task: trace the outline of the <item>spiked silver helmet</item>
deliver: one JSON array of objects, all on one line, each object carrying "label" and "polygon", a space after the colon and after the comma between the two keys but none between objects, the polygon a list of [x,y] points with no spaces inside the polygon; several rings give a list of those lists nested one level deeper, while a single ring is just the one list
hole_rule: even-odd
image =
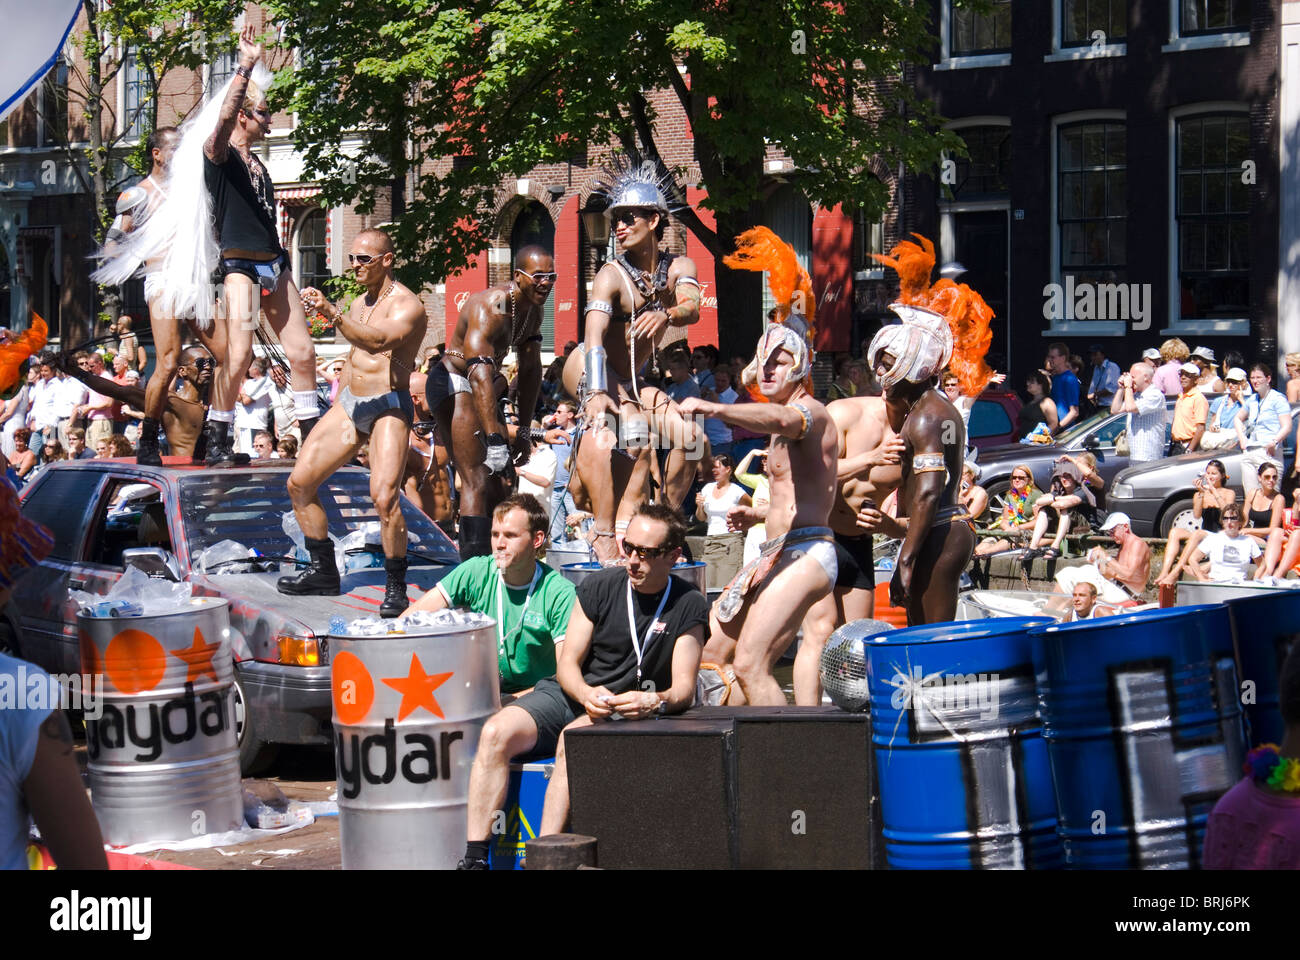
[{"label": "spiked silver helmet", "polygon": [[654,209],[663,217],[686,208],[680,189],[671,175],[652,159],[644,159],[638,154],[618,155],[605,170],[592,195],[606,200],[605,216],[612,219],[619,211],[629,209]]}]

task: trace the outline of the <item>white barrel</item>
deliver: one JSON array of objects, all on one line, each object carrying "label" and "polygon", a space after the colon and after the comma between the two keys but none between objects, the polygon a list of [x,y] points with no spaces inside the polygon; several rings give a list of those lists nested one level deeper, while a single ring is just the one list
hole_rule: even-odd
[{"label": "white barrel", "polygon": [[1297,586],[1277,586],[1250,581],[1230,582],[1218,582],[1190,580],[1184,579],[1177,583],[1176,606],[1182,606],[1221,603],[1227,600],[1245,597],[1263,596],[1281,591],[1300,589],[1300,581],[1288,581],[1288,583],[1295,582]]},{"label": "white barrel", "polygon": [[594,560],[594,556],[586,541],[552,541],[548,546],[543,561],[554,569],[560,570],[565,564],[589,562]]},{"label": "white barrel", "polygon": [[1064,619],[1072,611],[1071,598],[1069,594],[1021,590],[976,590],[959,593],[956,619],[960,621],[990,618],[997,618],[1050,616],[1058,620]]},{"label": "white barrel", "polygon": [[[686,581],[702,593],[705,593],[706,565],[703,561],[683,562],[676,563],[671,571],[672,574]],[[576,586],[580,586],[586,578],[603,569],[602,565],[596,562],[564,564],[560,572]]]},{"label": "white barrel", "polygon": [[497,644],[494,619],[470,613],[445,627],[412,627],[410,633],[331,638],[331,677],[342,868],[347,869],[453,869],[465,848],[469,775],[483,725],[500,707]]},{"label": "white barrel", "polygon": [[187,840],[199,835],[239,830],[244,822],[233,692],[233,669],[228,603],[222,598],[192,598],[183,610],[166,615],[124,618],[78,617],[83,673],[103,676],[103,704],[99,718],[86,717],[88,765],[92,801],[105,841],[114,845]]}]

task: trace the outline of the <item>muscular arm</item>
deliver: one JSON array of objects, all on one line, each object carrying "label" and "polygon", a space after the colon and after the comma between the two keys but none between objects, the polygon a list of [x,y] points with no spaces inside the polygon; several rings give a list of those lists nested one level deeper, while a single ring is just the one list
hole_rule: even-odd
[{"label": "muscular arm", "polygon": [[677,304],[667,311],[670,325],[680,327],[692,325],[699,320],[700,314],[701,290],[697,283],[686,283],[678,284],[678,280],[684,277],[693,279],[697,277],[697,269],[693,260],[685,256],[679,256],[672,263],[668,271],[668,280],[673,286]]},{"label": "muscular arm", "polygon": [[72,365],[64,368],[68,374],[82,383],[89,389],[115,400],[139,408],[143,408],[145,393],[143,389],[121,385],[114,381],[96,376]]},{"label": "muscular arm", "polygon": [[[770,403],[729,404],[713,403],[692,397],[685,400],[679,407],[683,415],[698,414],[707,418],[715,418],[733,426],[738,426],[756,433],[774,434],[793,440],[802,438],[809,426],[803,415],[795,408],[786,404]],[[814,410],[813,415],[814,421],[819,415]]]},{"label": "muscular arm", "polygon": [[74,754],[72,737],[66,717],[57,709],[41,724],[34,761],[22,787],[31,814],[56,863],[61,870],[108,869],[99,826],[83,785]]},{"label": "muscular arm", "polygon": [[371,324],[362,324],[352,319],[351,313],[342,314],[338,322],[338,331],[353,345],[374,354],[393,349],[409,338],[421,322],[426,319],[423,306],[417,298],[404,298],[398,306],[381,319]]},{"label": "muscular arm", "polygon": [[[610,304],[613,309],[619,310],[622,298],[622,286],[619,282],[619,267],[608,262],[599,272],[593,284],[592,294],[588,302],[597,301]],[[589,351],[596,347],[602,347],[611,321],[610,315],[600,310],[588,310],[585,316],[584,346]],[[629,304],[622,304],[623,309],[630,312],[633,307]]]},{"label": "muscular arm", "polygon": [[[467,304],[468,314],[462,351],[467,361],[476,357],[488,358],[494,361],[496,357],[493,334],[498,323],[503,322],[504,312],[495,316],[487,298],[479,298],[477,302],[471,301],[473,305]],[[496,368],[494,364],[476,363],[466,371],[470,382],[475,409],[484,428],[489,433],[495,433],[505,436],[505,426],[499,421],[497,411]]]},{"label": "muscular arm", "polygon": [[[910,567],[931,527],[945,487],[946,469],[913,472],[912,499],[908,509],[907,532],[898,554],[898,564]],[[927,413],[918,417],[914,412],[905,428],[904,442],[913,449],[913,468],[918,455],[944,454],[940,439],[943,423],[936,415]]]},{"label": "muscular arm", "polygon": [[542,381],[541,344],[535,340],[530,340],[517,348],[518,369],[517,378],[517,396],[518,410],[521,424],[530,424],[534,418]]},{"label": "muscular arm", "polygon": [[259,60],[262,52],[260,44],[255,41],[255,29],[250,24],[245,26],[240,39],[240,67],[244,68],[242,73],[235,74],[226,98],[223,103],[216,128],[204,145],[205,156],[215,164],[224,163],[228,156],[229,140],[234,129],[248,88],[249,79],[246,75]]}]

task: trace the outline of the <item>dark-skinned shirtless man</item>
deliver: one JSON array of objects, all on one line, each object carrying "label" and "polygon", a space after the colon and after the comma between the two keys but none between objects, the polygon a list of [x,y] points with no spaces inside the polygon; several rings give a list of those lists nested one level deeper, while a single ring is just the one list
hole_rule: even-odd
[{"label": "dark-skinned shirtless man", "polygon": [[898,488],[902,475],[900,459],[904,444],[890,423],[883,397],[846,397],[826,405],[838,437],[837,483],[838,487],[829,523],[834,532],[838,558],[838,575],[834,590],[813,605],[804,620],[801,640],[795,659],[793,676],[796,705],[815,706],[821,705],[820,657],[828,637],[838,626],[874,615],[874,579],[873,532],[863,529],[858,520],[859,510],[880,504]]},{"label": "dark-skinned shirtless man", "polygon": [[336,329],[352,346],[341,377],[339,396],[318,427],[306,436],[288,481],[288,491],[312,561],[298,576],[280,578],[278,588],[282,593],[301,595],[336,595],[342,592],[326,515],[316,491],[334,472],[352,460],[364,444],[369,444],[370,492],[379,518],[385,561],[386,589],[379,615],[387,618],[399,616],[408,606],[406,583],[407,528],[401,512],[400,490],[407,462],[408,435],[415,416],[409,389],[417,352],[427,328],[427,314],[418,296],[392,277],[394,251],[390,238],[380,230],[368,229],[357,235],[348,258],[357,280],[366,289],[344,313],[329,303],[318,289],[303,290],[303,302],[335,321]]},{"label": "dark-skinned shirtless man", "polygon": [[[194,346],[181,352],[178,358],[175,379],[179,379],[181,385],[166,392],[160,420],[172,456],[193,457],[196,445],[203,431],[206,411],[206,396],[212,380],[215,363],[205,348]],[[65,353],[60,359],[63,368],[68,375],[80,381],[90,389],[121,403],[141,410],[146,402],[146,391],[138,387],[119,384],[113,380],[96,376],[81,369]]]},{"label": "dark-skinned shirtless man", "polygon": [[459,547],[462,560],[490,553],[491,515],[496,505],[512,493],[512,465],[525,463],[531,446],[527,429],[520,430],[512,445],[500,412],[499,368],[512,347],[518,355],[518,406],[521,425],[530,423],[534,415],[542,379],[541,351],[543,306],[557,279],[551,254],[540,246],[529,245],[516,254],[512,279],[466,298],[442,358],[431,365],[426,386],[426,399],[461,481],[459,492],[460,512]]},{"label": "dark-skinned shirtless man", "polygon": [[597,273],[586,308],[584,343],[569,355],[561,375],[565,392],[580,403],[584,430],[575,455],[575,470],[592,499],[594,522],[592,547],[598,560],[609,564],[619,559],[618,532],[644,500],[651,469],[649,445],[640,445],[637,453],[625,452],[628,438],[655,435],[670,448],[665,473],[663,502],[679,508],[690,489],[698,461],[708,456],[703,427],[684,417],[674,402],[659,388],[640,386],[637,376],[668,326],[685,327],[699,320],[700,289],[692,259],[668,254],[657,248],[667,226],[669,207],[660,183],[646,166],[623,171],[603,188],[609,203],[604,213],[611,221],[621,252]]},{"label": "dark-skinned shirtless man", "polygon": [[902,481],[898,491],[899,517],[895,522],[884,517],[878,507],[865,505],[859,513],[862,525],[902,539],[890,588],[891,603],[906,608],[909,625],[951,621],[955,616],[960,578],[973,554],[975,535],[959,498],[966,438],[961,414],[937,387],[939,374],[952,355],[952,338],[946,318],[927,309],[894,304],[891,308],[903,318],[903,323],[884,326],[868,347],[868,361],[884,390],[889,422],[903,440]]}]

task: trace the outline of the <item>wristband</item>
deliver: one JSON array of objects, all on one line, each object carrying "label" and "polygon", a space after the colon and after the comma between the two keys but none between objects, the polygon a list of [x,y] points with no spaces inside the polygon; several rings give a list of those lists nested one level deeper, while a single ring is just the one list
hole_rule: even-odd
[{"label": "wristband", "polygon": [[239,75],[247,80],[251,78],[251,69],[240,64],[235,70],[235,74]]}]

